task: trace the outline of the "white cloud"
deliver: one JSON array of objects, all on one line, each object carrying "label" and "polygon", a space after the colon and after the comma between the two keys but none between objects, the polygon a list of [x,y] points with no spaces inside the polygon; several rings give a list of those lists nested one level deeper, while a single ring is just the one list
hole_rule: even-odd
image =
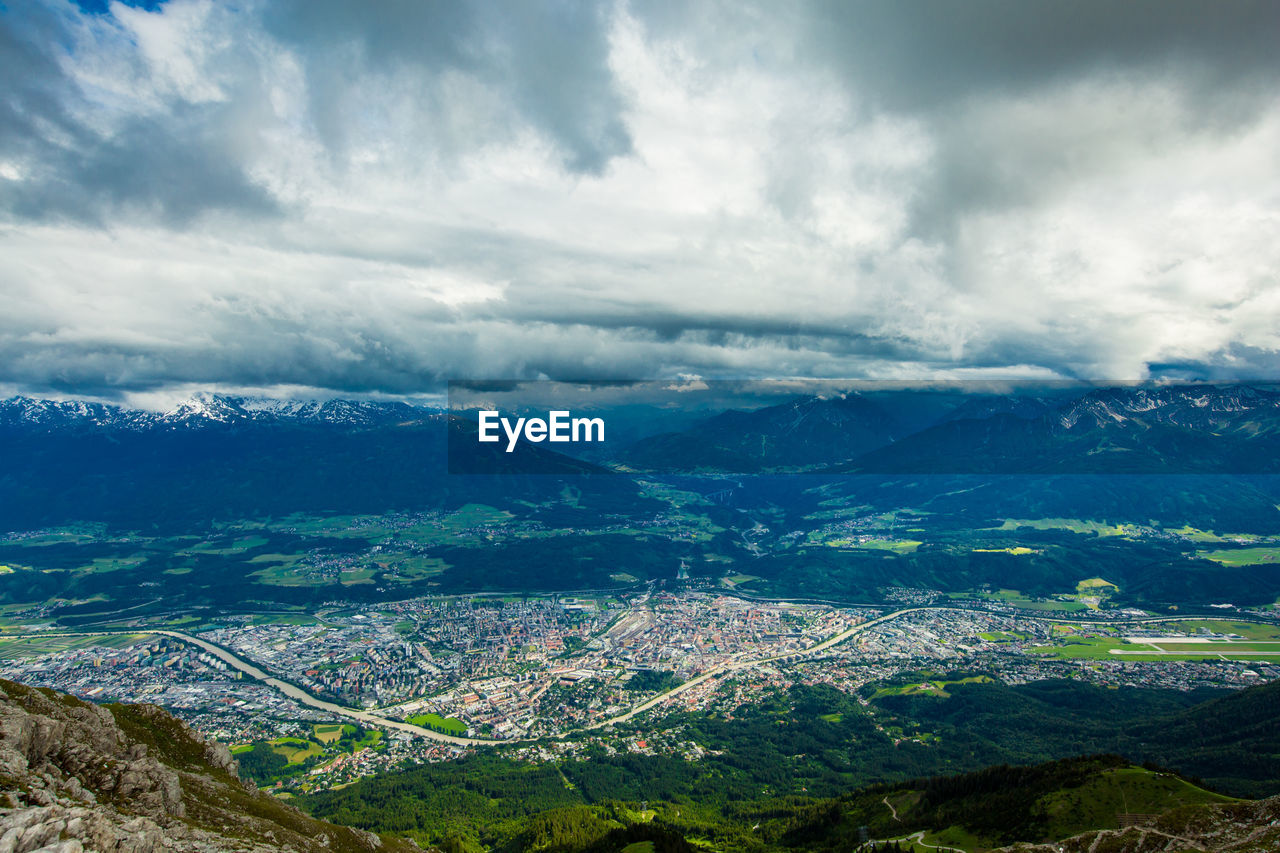
[{"label": "white cloud", "polygon": [[[818,39],[809,7],[703,10],[665,20],[643,4],[604,6],[566,24],[532,4],[520,29],[457,6],[455,19],[347,20],[342,6],[316,5],[313,20],[269,18],[279,8],[173,0],[152,13],[118,4],[92,18],[51,0],[2,21],[32,52],[0,128],[0,295],[0,381],[24,387],[163,394],[171,386],[311,387],[409,394],[460,376],[894,376],[1071,374],[1134,379],[1160,363],[1219,363],[1245,372],[1280,348],[1276,242],[1280,213],[1280,100],[1256,92],[1257,68],[1230,79],[1222,109],[1206,111],[1202,90],[1177,62],[1093,62],[1062,55],[1030,84],[960,54],[919,59],[954,63],[950,99],[908,97],[862,65],[831,53],[839,26]],[[581,51],[548,40],[554,27],[581,29]],[[23,125],[35,108],[27,89],[57,110]],[[431,24],[435,35],[419,44],[400,29]],[[1214,55],[1208,46],[1186,67],[1201,72]],[[46,38],[61,31],[73,48],[67,53]]]}]

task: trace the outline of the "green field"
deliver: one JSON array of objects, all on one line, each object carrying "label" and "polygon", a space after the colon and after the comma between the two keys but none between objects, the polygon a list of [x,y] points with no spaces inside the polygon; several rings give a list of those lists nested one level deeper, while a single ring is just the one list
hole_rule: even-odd
[{"label": "green field", "polygon": [[209,555],[225,556],[241,554],[248,550],[268,544],[269,539],[256,535],[234,540],[231,544],[221,547],[217,547],[208,542],[201,542],[189,548],[173,552],[180,556]]},{"label": "green field", "polygon": [[1020,641],[1028,639],[1027,635],[1020,632],[995,631],[993,632],[983,632],[979,634],[980,638],[986,641],[996,643],[1004,643]]},{"label": "green field", "polygon": [[389,567],[387,575],[390,580],[402,583],[409,583],[435,576],[450,568],[450,564],[438,557],[413,556],[393,562]]},{"label": "green field", "polygon": [[360,584],[372,584],[376,573],[376,569],[364,567],[356,567],[358,568],[344,569],[341,571],[339,576],[341,584],[345,586]]},{"label": "green field", "polygon": [[1029,652],[1064,659],[1121,660],[1152,661],[1167,660],[1200,660],[1216,658],[1263,661],[1280,659],[1280,640],[1252,641],[1183,642],[1153,638],[1154,642],[1130,641],[1120,637],[1084,636],[1064,635],[1055,645],[1030,648]]},{"label": "green field", "polygon": [[272,751],[286,758],[289,764],[299,764],[311,757],[321,755],[323,750],[320,745],[311,741],[293,737],[283,737],[269,741]]},{"label": "green field", "polygon": [[975,553],[1006,553],[1017,556],[1028,555],[1036,552],[1036,550],[1025,546],[1013,546],[1015,547],[995,548],[975,548],[971,550]]},{"label": "green field", "polygon": [[881,688],[873,694],[872,699],[893,695],[929,695],[945,698],[951,696],[945,688],[957,684],[982,683],[990,683],[994,680],[988,676],[983,675],[954,680],[930,680],[902,686]]},{"label": "green field", "polygon": [[336,724],[327,725],[321,724],[317,724],[313,726],[314,738],[327,746],[338,741],[342,736],[345,729],[350,728],[354,731],[353,727]]},{"label": "green field", "polygon": [[445,718],[433,713],[413,715],[406,720],[413,725],[431,729],[453,735],[465,735],[468,727],[461,721],[455,718]]},{"label": "green field", "polygon": [[1274,563],[1280,558],[1280,547],[1271,546],[1213,550],[1197,552],[1197,556],[1228,566],[1233,567]]},{"label": "green field", "polygon": [[1118,813],[1161,813],[1177,806],[1233,802],[1231,798],[1199,788],[1177,777],[1136,767],[1109,770],[1077,788],[1059,791],[1041,800],[1041,806],[1050,818],[1048,837],[1064,837],[1081,826],[1118,828]]},{"label": "green field", "polygon": [[1185,633],[1192,636],[1201,627],[1212,633],[1226,635],[1234,634],[1246,639],[1255,640],[1280,640],[1280,626],[1229,620],[1188,620],[1164,624],[1173,633]]},{"label": "green field", "polygon": [[1228,540],[1227,539],[1212,532],[1198,529],[1185,524],[1182,528],[1165,528],[1168,532],[1180,535],[1191,541],[1198,542],[1207,542],[1220,543]]},{"label": "green field", "polygon": [[871,540],[853,545],[853,547],[887,551],[898,554],[914,553],[924,542],[915,540],[871,539]]},{"label": "green field", "polygon": [[1077,592],[1084,593],[1094,590],[1105,590],[1118,591],[1117,585],[1099,577],[1082,580],[1077,583]]},{"label": "green field", "polygon": [[1001,589],[995,592],[983,592],[953,593],[948,597],[955,598],[980,598],[992,601],[1000,601],[1021,609],[1032,610],[1074,612],[1088,609],[1085,604],[1073,599],[1063,600],[1055,598],[1036,598],[1030,597],[1017,590],[1007,589]]},{"label": "green field", "polygon": [[0,638],[0,658],[11,659],[29,659],[48,654],[94,647],[102,647],[112,649],[124,649],[150,638],[150,635],[138,634],[124,635],[83,636],[75,637]]},{"label": "green field", "polygon": [[315,579],[309,577],[297,567],[304,555],[300,554],[260,554],[248,561],[253,564],[266,564],[263,568],[251,573],[250,577],[254,578],[261,583],[287,587],[306,586],[316,583]]},{"label": "green field", "polygon": [[1101,537],[1115,537],[1132,535],[1135,528],[1131,525],[1115,525],[1100,521],[1069,518],[1043,518],[1039,519],[1005,519],[1002,525],[994,529],[1004,531],[1014,531],[1025,526],[1037,530],[1064,530],[1084,534],[1096,534]]},{"label": "green field", "polygon": [[146,555],[137,554],[124,557],[102,557],[94,559],[90,564],[85,566],[80,570],[92,573],[114,572],[119,570],[136,568],[146,561]]}]

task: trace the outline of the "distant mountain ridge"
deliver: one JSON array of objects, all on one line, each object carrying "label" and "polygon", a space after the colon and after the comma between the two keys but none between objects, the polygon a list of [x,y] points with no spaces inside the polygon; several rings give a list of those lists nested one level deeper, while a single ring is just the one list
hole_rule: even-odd
[{"label": "distant mountain ridge", "polygon": [[256,423],[317,424],[357,427],[441,417],[442,409],[414,406],[400,402],[382,402],[335,399],[327,400],[282,400],[214,394],[197,394],[164,411],[158,412],[95,402],[42,400],[19,396],[0,401],[0,426],[57,428],[79,426],[140,431],[156,429]]},{"label": "distant mountain ridge", "polygon": [[[0,530],[30,529],[79,521],[97,521],[129,529],[199,526],[216,519],[275,516],[298,512],[357,514],[438,509],[473,502],[501,505],[517,497],[540,499],[561,489],[552,479],[601,472],[598,468],[533,444],[512,455],[465,440],[464,426],[441,410],[393,402],[295,402],[201,394],[165,412],[151,412],[98,403],[41,401],[18,397],[0,402]],[[448,477],[451,446],[471,455],[469,473],[509,475],[501,477]],[[626,477],[609,477],[598,489],[634,493]]]},{"label": "distant mountain ridge", "polygon": [[[902,475],[1280,474],[1280,391],[1263,385],[1111,387],[1016,395],[906,392],[803,397],[752,411],[724,411],[683,430],[646,437],[619,451],[584,462],[554,451],[551,445],[522,442],[518,453],[474,441],[474,422],[438,409],[397,402],[351,401],[282,401],[209,394],[198,395],[162,413],[92,402],[35,400],[21,396],[0,401],[0,528],[20,530],[90,519],[130,528],[304,512],[364,513],[446,506],[473,501],[504,507],[517,498],[539,502],[559,494],[559,488],[538,479],[591,476],[596,491],[635,494],[634,476],[646,474],[755,474],[807,472],[835,477],[832,488],[845,491]],[[1098,482],[1089,512],[1117,515],[1122,508],[1137,520],[1178,515],[1178,508],[1134,515],[1126,492]],[[1274,512],[1271,487],[1254,483],[1222,507],[1248,500]],[[1010,506],[1000,511],[1007,517],[1025,517],[1026,507]],[[977,486],[960,482],[942,488],[946,495]],[[1069,505],[1050,514],[1074,516],[1083,510]],[[779,480],[766,497],[784,500]],[[625,476],[600,477],[612,468]],[[1050,493],[1040,488],[1031,504]]]},{"label": "distant mountain ridge", "polygon": [[1180,386],[1153,388],[1107,388],[1095,390],[1029,417],[995,409],[991,414],[946,420],[884,448],[871,451],[840,470],[868,473],[910,472],[914,473],[1053,474],[1084,473],[1280,473],[1280,391],[1243,386]]},{"label": "distant mountain ridge", "polygon": [[1280,389],[1257,385],[1122,386],[1026,394],[962,394],[953,390],[889,392],[806,398],[750,411],[721,413],[688,429],[640,440],[620,455],[620,462],[633,469],[658,472],[749,474],[770,471],[895,474],[1029,473],[1280,473]]},{"label": "distant mountain ridge", "polygon": [[850,459],[875,449],[887,446],[912,431],[908,425],[887,406],[857,393],[833,397],[805,397],[751,411],[729,410],[713,416],[687,430],[650,437],[635,443],[621,456],[624,463],[648,470],[669,471],[724,470],[736,473],[755,473],[764,469],[814,466]]}]

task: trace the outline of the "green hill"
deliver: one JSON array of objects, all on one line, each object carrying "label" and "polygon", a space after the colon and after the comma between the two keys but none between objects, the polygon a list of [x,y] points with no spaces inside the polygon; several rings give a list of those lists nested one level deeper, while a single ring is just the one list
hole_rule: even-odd
[{"label": "green hill", "polygon": [[[533,772],[519,781],[502,773],[488,784],[478,778],[470,781],[495,793],[500,789],[523,791],[526,796],[506,801],[490,800],[481,832],[469,831],[457,810],[423,822],[427,811],[447,806],[438,791],[420,787],[408,775],[374,786],[369,795],[353,796],[349,787],[336,798],[321,797],[314,804],[330,818],[364,827],[403,831],[448,851],[614,853],[627,847],[673,851],[693,850],[833,853],[855,849],[863,836],[886,841],[916,835],[931,844],[953,845],[967,851],[980,851],[1015,842],[1041,842],[1104,829],[1119,829],[1121,814],[1156,815],[1184,807],[1238,802],[1155,767],[1138,767],[1117,756],[1100,755],[1027,766],[996,766],[973,773],[874,786],[832,798],[782,797],[713,806],[686,799],[638,804],[615,801],[581,802],[548,775]],[[471,763],[467,770],[476,774],[483,766]],[[556,806],[550,792],[563,791]],[[458,808],[463,802],[446,796]]]},{"label": "green hill", "polygon": [[800,809],[795,816],[778,818],[766,832],[786,826],[775,842],[780,848],[811,851],[845,851],[857,846],[863,826],[872,839],[897,839],[923,832],[927,843],[953,845],[968,850],[982,850],[1006,844],[1049,841],[1095,830],[1120,828],[1120,814],[1156,815],[1184,806],[1235,802],[1232,798],[1204,790],[1171,773],[1151,768],[1135,767],[1118,756],[1074,758],[1027,767],[996,766],[974,773],[872,788]]},{"label": "green hill", "polygon": [[[965,679],[956,672],[944,695],[885,695],[864,705],[856,697],[824,685],[792,688],[736,709],[733,721],[701,713],[673,713],[660,722],[707,750],[696,762],[672,755],[610,753],[599,746],[554,763],[531,764],[492,753],[385,774],[301,800],[316,816],[366,829],[407,834],[423,844],[443,844],[452,837],[480,849],[508,849],[539,815],[555,810],[583,824],[573,837],[600,839],[639,820],[631,816],[647,800],[647,820],[722,850],[765,850],[799,841],[809,825],[817,841],[839,824],[868,825],[876,836],[951,829],[940,841],[1000,844],[1012,839],[1034,841],[1114,826],[1116,813],[1152,814],[1180,805],[1224,800],[1174,776],[1131,767],[1144,762],[1174,769],[1186,779],[1236,797],[1277,794],[1280,740],[1273,714],[1280,684],[1261,685],[1228,695],[1133,688],[1112,690],[1068,680],[1013,685]],[[1120,755],[1124,758],[1056,761],[1083,752]],[[885,797],[899,810],[901,820],[893,821]],[[1023,823],[1010,825],[1008,815],[1022,815]]]}]

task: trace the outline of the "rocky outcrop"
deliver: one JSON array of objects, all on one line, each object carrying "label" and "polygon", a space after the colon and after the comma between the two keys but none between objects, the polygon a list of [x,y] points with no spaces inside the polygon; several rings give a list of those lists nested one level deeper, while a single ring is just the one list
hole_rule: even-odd
[{"label": "rocky outcrop", "polygon": [[995,853],[1193,853],[1226,853],[1272,853],[1280,849],[1280,797],[1272,797],[1264,800],[1216,805],[1185,806],[1169,812],[1144,824],[1116,830],[1098,830],[1048,844],[1021,844],[1003,848]]},{"label": "rocky outcrop", "polygon": [[266,853],[315,850],[392,853],[417,849],[409,843],[318,821],[240,781],[236,764],[227,747],[207,741],[158,707],[142,705],[97,706],[66,695],[0,680],[0,853],[158,853],[164,851]]}]

